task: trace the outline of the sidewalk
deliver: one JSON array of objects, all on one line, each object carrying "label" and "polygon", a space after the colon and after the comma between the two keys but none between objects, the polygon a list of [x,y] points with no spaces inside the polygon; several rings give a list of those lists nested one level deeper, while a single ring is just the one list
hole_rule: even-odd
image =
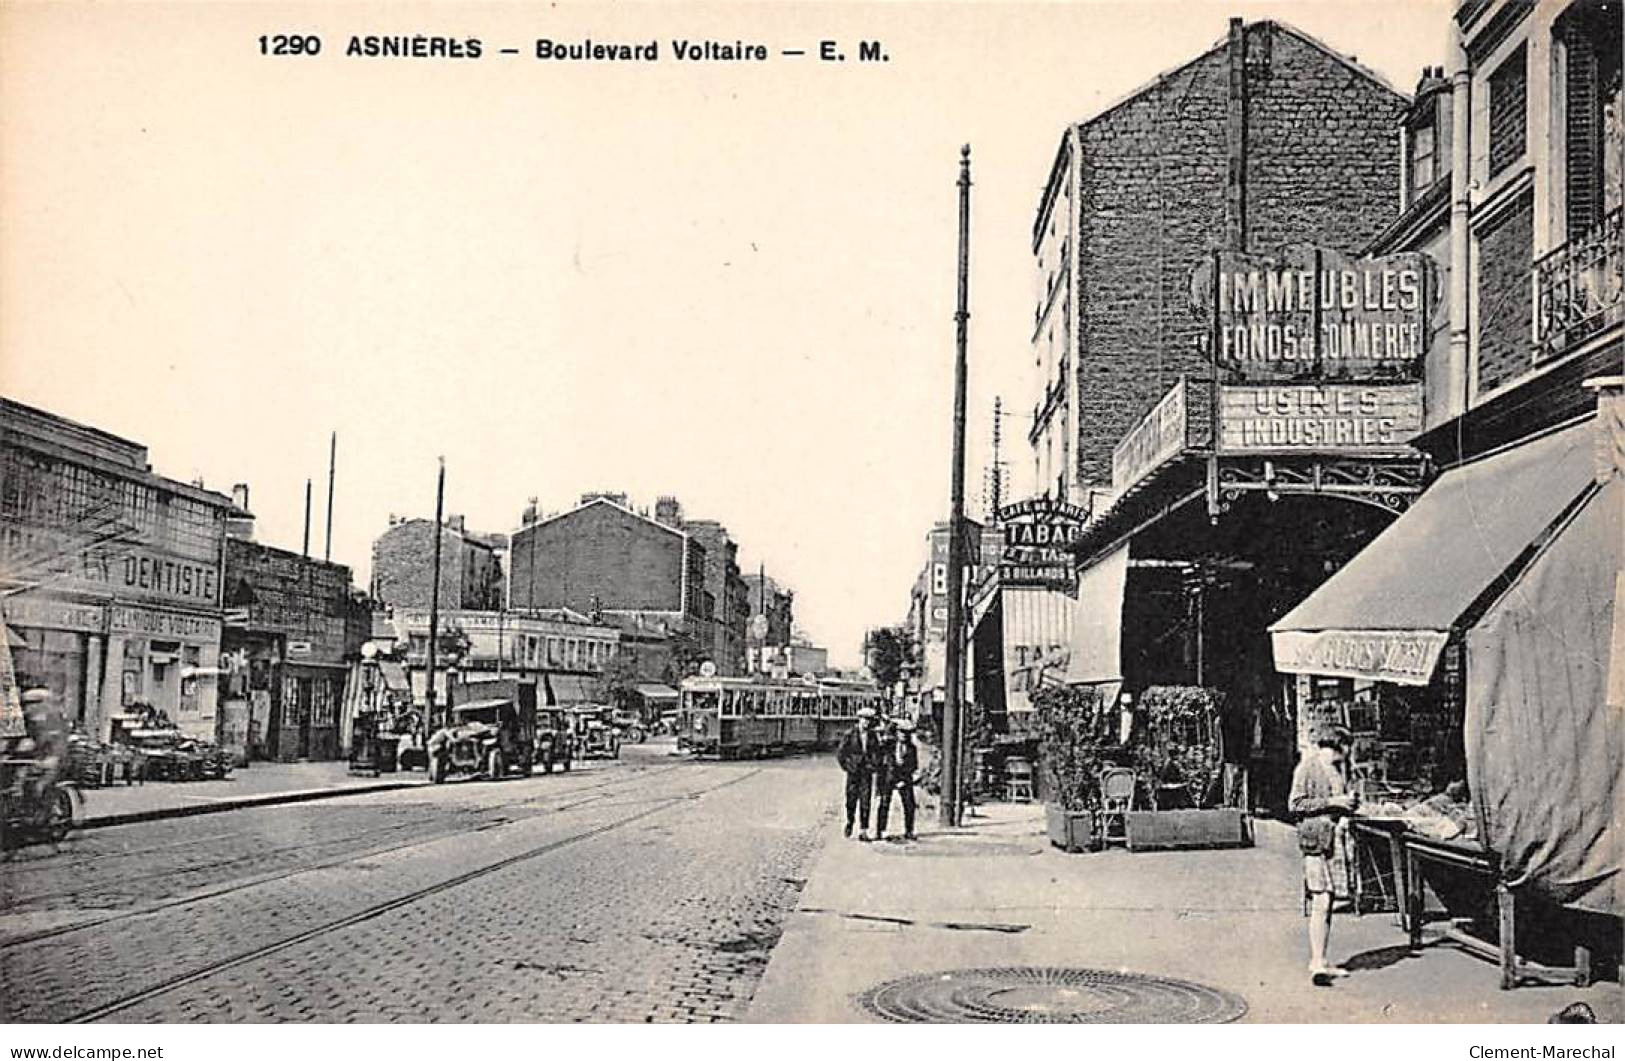
[{"label": "sidewalk", "polygon": [[1284,1023],[1542,1022],[1573,1000],[1588,1001],[1603,1021],[1621,1019],[1620,986],[1611,982],[1587,988],[1530,986],[1503,993],[1495,966],[1443,945],[1412,956],[1392,914],[1336,917],[1330,955],[1357,972],[1327,989],[1308,982],[1306,929],[1301,910],[1300,864],[1292,848],[1273,844],[1252,849],[1132,854],[1119,848],[1093,854],[1068,855],[1048,845],[1040,804],[991,804],[964,828],[947,834],[935,825],[935,809],[921,805],[920,841],[914,845],[864,844],[841,837],[839,820],[832,819],[796,911],[791,914],[748,1012],[752,1022],[859,1022],[876,1020],[853,1003],[854,995],[888,980],[919,973],[1000,966],[1068,966],[1172,977],[1228,991],[1247,1001],[1247,1022]]},{"label": "sidewalk", "polygon": [[330,762],[256,763],[245,769],[236,769],[224,780],[184,782],[162,782],[84,789],[84,828],[91,828],[232,810],[244,807],[296,802],[410,787],[427,783],[422,771],[372,777],[350,775],[347,761]]}]

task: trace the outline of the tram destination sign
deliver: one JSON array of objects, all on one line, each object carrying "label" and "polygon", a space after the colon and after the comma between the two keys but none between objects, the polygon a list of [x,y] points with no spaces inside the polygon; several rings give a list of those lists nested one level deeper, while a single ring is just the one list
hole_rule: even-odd
[{"label": "tram destination sign", "polygon": [[1081,535],[1089,513],[1080,507],[1050,498],[1035,498],[999,508],[1002,542],[998,565],[999,581],[1002,586],[1043,588],[1073,593],[1076,585],[1075,559],[1071,548]]},{"label": "tram destination sign", "polygon": [[1437,288],[1428,258],[1419,251],[1358,260],[1326,247],[1296,246],[1271,256],[1224,251],[1201,264],[1193,271],[1191,293],[1194,306],[1214,324],[1206,340],[1211,358],[1234,376],[1251,381],[1314,380],[1367,381],[1412,381],[1420,378],[1431,340],[1429,309]]},{"label": "tram destination sign", "polygon": [[1359,452],[1400,450],[1421,430],[1423,418],[1422,384],[1318,384],[1222,386],[1219,391],[1219,449],[1228,452],[1278,451],[1346,451]]}]

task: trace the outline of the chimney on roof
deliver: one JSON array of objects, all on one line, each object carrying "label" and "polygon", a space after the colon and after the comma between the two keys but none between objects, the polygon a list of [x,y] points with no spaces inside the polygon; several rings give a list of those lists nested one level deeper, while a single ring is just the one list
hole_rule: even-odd
[{"label": "chimney on roof", "polygon": [[454,531],[460,534],[466,533],[466,518],[461,513],[447,517],[447,526]]},{"label": "chimney on roof", "polygon": [[254,536],[254,520],[249,509],[249,486],[245,483],[237,483],[232,486],[231,493],[232,501],[236,511],[243,515],[227,514],[224,530],[226,537],[244,541],[252,541]]},{"label": "chimney on roof", "polygon": [[682,524],[682,511],[680,503],[675,496],[666,495],[658,498],[656,504],[654,517],[657,522],[673,528],[680,528]]}]

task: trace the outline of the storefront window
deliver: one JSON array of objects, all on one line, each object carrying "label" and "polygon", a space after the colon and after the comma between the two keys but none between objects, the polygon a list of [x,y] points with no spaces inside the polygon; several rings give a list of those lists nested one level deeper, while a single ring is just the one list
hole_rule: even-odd
[{"label": "storefront window", "polygon": [[86,638],[83,634],[65,631],[28,628],[20,631],[28,645],[13,648],[14,667],[19,689],[46,688],[51,692],[53,705],[69,720],[79,722],[85,721]]}]

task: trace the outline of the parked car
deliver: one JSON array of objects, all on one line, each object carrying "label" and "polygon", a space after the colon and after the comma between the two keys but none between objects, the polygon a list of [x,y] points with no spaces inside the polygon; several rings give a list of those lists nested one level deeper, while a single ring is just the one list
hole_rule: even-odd
[{"label": "parked car", "polygon": [[560,765],[567,773],[578,753],[577,743],[572,713],[562,707],[538,709],[536,723],[536,758],[543,764],[544,772],[551,773],[555,765]]},{"label": "parked car", "polygon": [[634,743],[643,743],[647,738],[648,732],[640,715],[634,711],[617,710],[612,713],[611,721],[622,741]]},{"label": "parked car", "polygon": [[597,708],[578,711],[579,737],[579,754],[582,759],[605,758],[619,758],[621,739],[616,727],[604,717],[605,712]]},{"label": "parked car", "polygon": [[433,733],[427,744],[430,780],[438,784],[454,773],[497,781],[512,774],[528,777],[533,767],[535,751],[535,725],[534,708],[528,711],[508,698],[472,701],[450,708],[450,724]]}]

